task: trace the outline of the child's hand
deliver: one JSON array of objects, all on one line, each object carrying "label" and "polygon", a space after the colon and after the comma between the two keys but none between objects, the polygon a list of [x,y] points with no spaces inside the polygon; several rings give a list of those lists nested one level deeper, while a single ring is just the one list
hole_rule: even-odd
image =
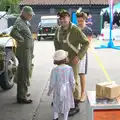
[{"label": "child's hand", "polygon": [[49,90],[47,94],[49,97],[51,95],[53,88],[49,88]]},{"label": "child's hand", "polygon": [[47,94],[49,97],[51,94],[51,92],[49,90]]}]

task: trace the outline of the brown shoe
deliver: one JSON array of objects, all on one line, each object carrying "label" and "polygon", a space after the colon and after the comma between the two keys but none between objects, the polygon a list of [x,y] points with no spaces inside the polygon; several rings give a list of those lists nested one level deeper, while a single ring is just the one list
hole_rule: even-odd
[{"label": "brown shoe", "polygon": [[81,96],[80,101],[81,102],[85,102],[86,98],[85,94],[84,96]]},{"label": "brown shoe", "polygon": [[19,104],[31,104],[33,102],[30,98],[29,100],[25,99],[18,99],[17,102]]}]

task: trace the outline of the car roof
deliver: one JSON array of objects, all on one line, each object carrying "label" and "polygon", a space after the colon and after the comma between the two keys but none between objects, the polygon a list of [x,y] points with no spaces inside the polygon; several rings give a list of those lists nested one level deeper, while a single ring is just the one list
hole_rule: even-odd
[{"label": "car roof", "polygon": [[58,18],[58,16],[41,16],[41,19],[51,19]]}]

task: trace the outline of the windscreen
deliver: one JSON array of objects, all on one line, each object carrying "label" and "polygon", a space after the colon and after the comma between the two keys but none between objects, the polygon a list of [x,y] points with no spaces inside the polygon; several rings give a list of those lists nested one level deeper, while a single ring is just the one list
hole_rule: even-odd
[{"label": "windscreen", "polygon": [[41,22],[41,26],[46,27],[50,27],[57,26],[58,22],[57,19],[42,19]]}]

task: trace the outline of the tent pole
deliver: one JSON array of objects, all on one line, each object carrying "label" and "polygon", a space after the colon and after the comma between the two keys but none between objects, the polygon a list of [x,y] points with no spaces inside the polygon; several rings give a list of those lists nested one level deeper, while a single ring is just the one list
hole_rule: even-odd
[{"label": "tent pole", "polygon": [[101,32],[103,24],[103,15],[100,15],[100,35],[101,33]]},{"label": "tent pole", "polygon": [[110,0],[109,8],[110,10],[110,34],[109,41],[107,46],[103,45],[98,46],[100,47],[95,47],[95,49],[99,49],[110,48],[120,50],[120,46],[114,46],[114,44],[112,38],[112,28],[113,24],[112,26],[113,22],[113,0]]},{"label": "tent pole", "polygon": [[110,35],[109,40],[108,47],[111,48],[114,46],[113,41],[112,34],[113,22],[113,6],[112,8],[113,4],[113,0],[111,0],[110,3],[109,7],[110,11]]}]

